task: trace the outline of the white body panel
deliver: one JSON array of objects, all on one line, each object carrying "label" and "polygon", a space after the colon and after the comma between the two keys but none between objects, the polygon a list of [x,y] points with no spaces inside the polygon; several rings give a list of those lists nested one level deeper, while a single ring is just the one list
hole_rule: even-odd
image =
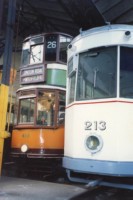
[{"label": "white body panel", "polygon": [[[96,101],[91,103],[83,104],[83,102],[71,106],[66,109],[66,120],[65,124],[66,128],[65,141],[65,156],[75,158],[92,159],[96,160],[119,161],[133,161],[133,118],[130,117],[133,116],[133,102],[122,102],[116,101],[112,102],[113,101],[105,101],[102,103]],[[92,135],[90,134],[98,135],[102,138],[103,142],[103,148],[97,153],[92,154],[85,146],[85,140],[87,136]],[[106,121],[106,130],[95,130],[94,122],[98,122],[102,121]],[[89,120],[92,123],[91,130],[85,130],[85,122]]]}]

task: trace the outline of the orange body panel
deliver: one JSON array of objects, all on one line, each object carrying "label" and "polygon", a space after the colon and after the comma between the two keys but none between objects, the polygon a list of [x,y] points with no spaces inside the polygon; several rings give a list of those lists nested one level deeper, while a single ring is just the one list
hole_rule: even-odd
[{"label": "orange body panel", "polygon": [[29,148],[36,149],[40,148],[53,149],[63,149],[64,147],[64,127],[60,127],[56,129],[16,129],[16,130],[14,129],[12,133],[12,138],[11,147],[14,148],[19,148],[24,144],[26,144]]}]

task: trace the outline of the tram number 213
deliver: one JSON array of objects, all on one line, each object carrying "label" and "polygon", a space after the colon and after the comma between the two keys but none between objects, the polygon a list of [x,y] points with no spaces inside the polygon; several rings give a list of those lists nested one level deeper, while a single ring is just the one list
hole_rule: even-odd
[{"label": "tram number 213", "polygon": [[107,130],[106,129],[106,122],[104,121],[92,121],[94,122],[90,121],[86,121],[85,124],[85,130],[96,131],[100,130],[101,131]]}]

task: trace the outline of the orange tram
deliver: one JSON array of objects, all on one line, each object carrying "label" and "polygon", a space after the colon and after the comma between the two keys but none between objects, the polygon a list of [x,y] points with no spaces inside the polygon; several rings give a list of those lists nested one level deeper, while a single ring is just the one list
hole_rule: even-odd
[{"label": "orange tram", "polygon": [[72,38],[71,36],[63,33],[59,33],[46,33],[38,35],[34,35],[27,38],[23,42],[21,63],[20,72],[20,87],[16,93],[16,99],[15,122],[14,127],[12,132],[11,145],[11,157],[14,159],[24,160],[27,159],[50,159],[62,159],[64,152],[64,121],[65,115],[66,73],[67,51],[67,47],[70,42]]}]

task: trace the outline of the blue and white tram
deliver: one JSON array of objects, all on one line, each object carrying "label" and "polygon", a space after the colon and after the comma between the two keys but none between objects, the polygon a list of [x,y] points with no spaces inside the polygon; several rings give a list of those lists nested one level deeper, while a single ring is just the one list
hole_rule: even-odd
[{"label": "blue and white tram", "polygon": [[[84,31],[72,41],[68,48],[68,66],[67,89],[67,100],[65,126],[65,148],[63,162],[63,167],[66,168],[70,180],[89,183],[88,179],[89,175],[99,175],[103,177],[133,177],[133,26],[129,25],[108,25],[102,27],[94,28],[87,31]],[[103,181],[92,181],[91,184],[111,185]],[[127,185],[119,184],[118,187],[129,187]],[[84,175],[82,179],[80,174]],[[133,189],[132,184],[130,189]]]}]

